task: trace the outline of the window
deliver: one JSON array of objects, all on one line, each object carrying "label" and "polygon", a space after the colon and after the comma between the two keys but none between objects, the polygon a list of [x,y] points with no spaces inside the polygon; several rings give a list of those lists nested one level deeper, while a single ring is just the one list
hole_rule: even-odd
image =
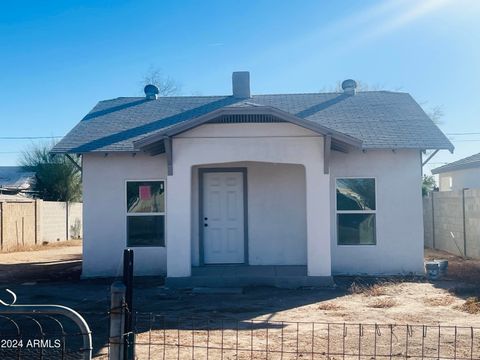
[{"label": "window", "polygon": [[452,183],[452,178],[453,177],[449,176],[440,175],[440,191],[451,191],[452,189],[453,181]]},{"label": "window", "polygon": [[136,246],[165,246],[165,185],[164,181],[128,181],[126,185],[127,219],[127,246],[135,247]]},{"label": "window", "polygon": [[337,232],[337,239],[338,245],[376,245],[376,204],[375,179],[371,178],[343,178],[336,180],[336,210]]}]

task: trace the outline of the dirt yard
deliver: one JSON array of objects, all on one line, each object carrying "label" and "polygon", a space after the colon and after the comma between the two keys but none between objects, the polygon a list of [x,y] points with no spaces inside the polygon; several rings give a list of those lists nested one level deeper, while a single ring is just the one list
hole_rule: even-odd
[{"label": "dirt yard", "polygon": [[[371,278],[335,277],[337,286],[333,289],[307,289],[291,290],[267,288],[245,288],[242,294],[195,294],[190,291],[170,291],[162,286],[163,280],[159,278],[148,278],[136,279],[134,298],[135,310],[142,313],[153,313],[175,318],[210,318],[213,322],[238,323],[242,326],[250,326],[252,322],[278,324],[282,322],[317,322],[320,327],[325,323],[349,323],[413,325],[450,325],[480,328],[480,315],[475,313],[478,309],[478,303],[465,307],[467,300],[480,295],[480,261],[466,260],[446,253],[427,251],[426,258],[449,259],[449,276],[439,281],[431,282],[418,278],[393,278],[383,279]],[[113,279],[93,280],[79,280],[81,245],[65,247],[56,247],[34,252],[0,254],[0,281],[18,294],[18,303],[55,303],[73,307],[85,316],[93,329],[96,353],[104,346],[108,337],[107,326],[107,315],[109,296],[109,287]],[[150,338],[163,340],[163,326],[156,321],[149,325],[150,316],[140,315],[138,323],[140,340]],[[175,344],[179,336],[175,324],[167,323],[166,339]],[[179,337],[188,336],[183,340],[190,343],[191,330],[184,324]],[[197,342],[207,333],[198,333]],[[244,328],[244,337],[250,334],[248,328]],[[263,337],[262,333],[255,333],[255,339]],[[220,335],[212,333],[212,342]],[[295,331],[286,325],[285,331]],[[148,331],[151,324],[154,332]],[[266,331],[264,327],[257,331]]]},{"label": "dirt yard", "polygon": [[69,240],[42,246],[31,247],[25,251],[21,251],[5,253],[0,253],[0,283],[13,283],[26,281],[30,281],[34,282],[61,279],[65,280],[78,278],[81,271],[81,258],[82,246],[81,240]]}]

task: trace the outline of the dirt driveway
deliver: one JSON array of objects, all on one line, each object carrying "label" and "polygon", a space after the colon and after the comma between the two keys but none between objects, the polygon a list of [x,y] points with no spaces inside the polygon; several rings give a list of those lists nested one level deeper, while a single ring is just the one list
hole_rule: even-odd
[{"label": "dirt driveway", "polygon": [[48,245],[27,251],[4,253],[0,253],[0,283],[8,283],[48,281],[61,279],[68,280],[79,278],[81,270],[81,259],[82,249],[81,240],[70,240],[70,241],[52,245]]}]

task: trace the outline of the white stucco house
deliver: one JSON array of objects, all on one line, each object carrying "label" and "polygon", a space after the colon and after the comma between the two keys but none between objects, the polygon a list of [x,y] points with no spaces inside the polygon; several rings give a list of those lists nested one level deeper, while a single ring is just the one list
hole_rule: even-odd
[{"label": "white stucco house", "polygon": [[480,153],[455,161],[432,170],[432,174],[438,174],[439,178],[439,191],[456,191],[468,188],[480,188]]},{"label": "white stucco house", "polygon": [[383,91],[356,92],[354,80],[344,80],[342,93],[251,95],[249,72],[237,72],[232,75],[233,95],[158,97],[156,87],[146,86],[146,97],[123,97],[99,102],[55,147],[53,153],[81,154],[84,192],[84,230],[83,277],[116,276],[121,270],[123,248],[130,247],[135,251],[135,271],[137,275],[165,275],[169,286],[252,285],[300,286],[329,284],[332,274],[390,274],[423,273],[423,236],[421,182],[421,152],[427,149],[453,149],[452,145],[409,94]]}]

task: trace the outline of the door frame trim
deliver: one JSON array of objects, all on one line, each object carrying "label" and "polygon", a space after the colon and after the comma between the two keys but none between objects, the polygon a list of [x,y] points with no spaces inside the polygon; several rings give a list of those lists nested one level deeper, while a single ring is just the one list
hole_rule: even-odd
[{"label": "door frame trim", "polygon": [[208,173],[223,172],[235,172],[242,173],[243,181],[243,200],[244,234],[244,262],[239,264],[248,265],[249,261],[248,240],[248,196],[247,173],[247,167],[229,167],[225,168],[198,168],[199,198],[199,266],[211,265],[213,266],[222,264],[205,264],[204,259],[205,252],[204,245],[204,233],[203,220],[204,216],[203,212],[204,204],[204,174]]}]

